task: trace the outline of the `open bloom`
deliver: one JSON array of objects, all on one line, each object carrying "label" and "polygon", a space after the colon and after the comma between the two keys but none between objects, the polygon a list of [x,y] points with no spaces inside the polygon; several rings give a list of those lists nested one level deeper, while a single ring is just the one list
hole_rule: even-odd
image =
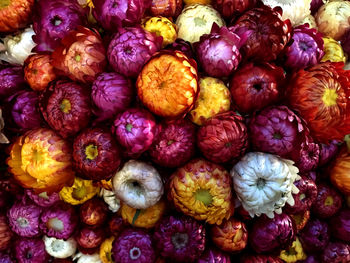
[{"label": "open bloom", "polygon": [[332,140],[343,140],[344,136],[349,133],[350,129],[350,71],[343,70],[343,63],[324,62],[303,70],[296,72],[290,83],[288,100],[292,108],[299,111],[300,115],[307,123],[314,138],[321,142],[326,143]]},{"label": "open bloom", "polygon": [[310,8],[311,0],[261,0],[264,4],[273,8],[279,6],[277,7],[281,7],[283,12],[282,16],[283,20],[289,19],[291,22],[293,26],[300,24],[300,23],[304,18],[310,14]]},{"label": "open bloom", "polygon": [[44,128],[39,128],[28,132],[17,139],[12,145],[10,149],[10,155],[7,161],[9,167],[9,171],[13,174],[16,180],[25,188],[32,188],[38,192],[48,191],[49,192],[59,191],[64,185],[73,183],[74,173],[72,166],[72,162],[71,149],[69,144],[51,130]]},{"label": "open bloom", "polygon": [[163,38],[163,42],[162,46],[164,47],[169,44],[173,43],[176,40],[177,36],[177,29],[175,24],[167,18],[165,17],[157,16],[159,17],[152,17],[142,23],[143,28],[150,32],[154,32],[157,36],[161,36]]},{"label": "open bloom", "polygon": [[330,37],[323,37],[324,45],[324,56],[323,56],[321,61],[324,62],[328,61],[335,62],[346,62],[346,57],[343,50],[342,45],[339,44],[339,42]]},{"label": "open bloom", "polygon": [[231,182],[228,172],[223,167],[202,159],[199,159],[191,161],[173,173],[170,179],[170,185],[168,195],[168,199],[173,201],[177,209],[178,209],[185,214],[193,217],[198,220],[204,220],[211,224],[220,224],[224,219],[228,219],[233,213]]},{"label": "open bloom", "polygon": [[107,64],[106,51],[100,35],[97,30],[84,27],[78,26],[76,30],[70,31],[68,35],[63,38],[60,45],[56,48],[52,54],[52,65],[62,73],[72,79],[72,80],[87,83],[92,83],[99,73],[103,72]]},{"label": "open bloom", "polygon": [[100,258],[102,262],[103,263],[114,263],[114,261],[112,258],[112,249],[113,243],[115,239],[115,237],[113,236],[110,237],[104,240],[100,247],[99,254]]},{"label": "open bloom", "polygon": [[299,189],[294,185],[294,181],[300,178],[298,175],[298,168],[294,167],[292,161],[280,158],[278,156],[265,153],[255,152],[250,152],[243,157],[233,168],[231,172],[233,179],[235,192],[242,203],[243,208],[249,213],[251,217],[258,216],[265,213],[269,218],[274,218],[274,212],[281,214],[283,206],[287,203],[293,206],[294,204],[293,193],[298,193]]},{"label": "open bloom", "polygon": [[35,0],[6,0],[1,2],[0,7],[0,32],[4,32],[6,33],[14,31],[26,26],[30,22]]},{"label": "open bloom", "polygon": [[303,250],[302,244],[300,242],[298,238],[296,238],[295,242],[294,240],[291,246],[285,250],[282,250],[280,253],[280,258],[286,262],[288,263],[292,263],[296,262],[300,260],[304,260],[308,257],[307,256]]}]

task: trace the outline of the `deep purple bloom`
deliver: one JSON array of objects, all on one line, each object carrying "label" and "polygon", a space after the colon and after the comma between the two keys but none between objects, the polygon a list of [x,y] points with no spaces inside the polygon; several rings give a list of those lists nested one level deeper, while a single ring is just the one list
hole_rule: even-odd
[{"label": "deep purple bloom", "polygon": [[40,221],[40,227],[44,234],[50,237],[53,237],[61,239],[68,239],[73,233],[77,225],[78,217],[73,207],[65,203],[57,203],[57,204],[48,208],[42,213]]},{"label": "deep purple bloom", "polygon": [[331,161],[337,154],[339,151],[339,146],[338,148],[339,141],[333,140],[328,144],[319,144],[320,152],[319,162],[319,166],[321,166],[325,165]]},{"label": "deep purple bloom", "polygon": [[323,251],[322,257],[321,258],[323,263],[345,263],[350,262],[350,248],[348,244],[339,242],[332,242],[328,244],[328,245]]},{"label": "deep purple bloom", "polygon": [[195,43],[194,46],[199,63],[203,69],[209,76],[216,77],[227,77],[235,70],[236,70],[241,60],[241,55],[239,49],[245,42],[249,34],[248,30],[244,35],[240,36],[234,33],[234,29],[230,30],[224,26],[220,28],[214,23],[210,34],[206,34],[200,37],[200,41]]},{"label": "deep purple bloom", "polygon": [[151,0],[92,0],[94,5],[93,14],[96,20],[101,24],[104,29],[111,31],[115,31],[123,27],[132,25],[140,23],[146,9],[150,7],[152,2]]},{"label": "deep purple bloom", "polygon": [[117,116],[115,120],[112,128],[112,132],[115,136],[119,144],[124,147],[126,151],[125,154],[131,157],[137,157],[144,152],[149,149],[152,144],[158,133],[158,127],[152,114],[145,110],[136,108],[132,108],[125,111]]},{"label": "deep purple bloom", "polygon": [[322,38],[322,34],[315,29],[311,28],[307,25],[300,25],[294,29],[294,33],[292,37],[293,42],[286,50],[286,59],[285,66],[295,70],[301,69],[315,65],[319,63],[324,54],[323,47],[324,47],[324,43]]},{"label": "deep purple bloom", "polygon": [[348,56],[350,56],[350,30],[347,30],[344,34],[341,40],[341,43],[343,50],[347,55]]},{"label": "deep purple bloom", "polygon": [[204,252],[198,260],[197,263],[231,263],[231,261],[229,255],[215,248],[210,248]]},{"label": "deep purple bloom", "polygon": [[172,121],[166,121],[162,124],[160,133],[157,137],[149,151],[153,161],[158,164],[167,167],[176,167],[181,166],[187,162],[194,155],[195,149],[196,130],[194,125],[190,121],[183,119]]},{"label": "deep purple bloom", "polygon": [[18,91],[24,89],[26,83],[24,79],[24,73],[22,67],[18,66],[10,66],[12,67],[8,67],[1,69],[0,70],[0,100],[7,98],[14,94]]},{"label": "deep purple bloom", "polygon": [[114,259],[116,263],[128,263],[132,262],[143,263],[149,263],[155,261],[155,252],[152,246],[152,240],[150,235],[142,230],[136,229],[127,229],[123,231],[113,243],[112,252]]},{"label": "deep purple bloom", "polygon": [[40,235],[39,222],[41,211],[40,207],[31,202],[23,201],[17,201],[8,211],[7,215],[9,220],[9,223],[11,230],[21,237],[34,237]]},{"label": "deep purple bloom", "polygon": [[31,239],[27,238],[23,238],[16,241],[14,246],[16,254],[16,258],[18,261],[18,263],[47,263],[49,259],[49,255],[46,252],[44,243],[42,239],[40,238],[33,238]]},{"label": "deep purple bloom", "polygon": [[39,0],[35,9],[36,11],[34,17],[33,29],[36,34],[32,37],[37,46],[33,49],[37,52],[44,51],[52,51],[60,44],[60,40],[64,38],[70,31],[76,29],[78,25],[84,25],[86,22],[86,17],[85,12],[82,7],[78,3],[78,1],[60,0]]},{"label": "deep purple bloom", "polygon": [[112,118],[117,114],[127,109],[133,99],[134,93],[132,82],[128,79],[121,75],[117,73],[101,73],[94,82],[92,86],[92,100],[97,109],[94,113],[98,116],[101,121]]},{"label": "deep purple bloom", "polygon": [[314,15],[318,10],[321,6],[325,4],[325,1],[323,0],[312,0],[310,6],[311,14]]},{"label": "deep purple bloom", "polygon": [[145,64],[151,57],[155,53],[161,49],[162,43],[162,37],[158,37],[153,33],[151,33],[139,26],[135,27],[132,27],[120,29],[110,42],[107,53],[109,62],[114,70],[115,71],[125,76],[130,77],[136,78]]},{"label": "deep purple bloom", "polygon": [[177,262],[193,262],[200,257],[205,248],[205,230],[203,226],[191,217],[184,216],[178,217],[170,216],[162,219],[159,225],[155,228],[154,238],[157,248],[162,256],[166,258],[171,259]]},{"label": "deep purple bloom", "polygon": [[50,194],[48,194],[45,192],[39,193],[41,194],[36,194],[33,190],[27,189],[26,191],[26,195],[35,203],[39,206],[44,207],[49,207],[56,203],[60,200],[59,194],[54,192]]},{"label": "deep purple bloom", "polygon": [[316,218],[314,218],[310,220],[302,231],[300,235],[300,239],[304,249],[308,252],[315,252],[322,251],[327,245],[329,241],[330,237],[329,228],[326,222],[324,222]]},{"label": "deep purple bloom", "polygon": [[194,58],[194,55],[191,44],[188,42],[180,38],[179,38],[175,40],[176,41],[168,45],[165,49],[170,50],[177,51],[175,50],[180,51],[185,54],[188,58]]},{"label": "deep purple bloom", "polygon": [[10,256],[9,254],[1,253],[0,254],[0,263],[13,263],[13,261]]},{"label": "deep purple bloom", "polygon": [[333,217],[330,221],[331,232],[333,236],[337,238],[346,242],[350,243],[350,208],[346,208],[348,209],[343,209]]},{"label": "deep purple bloom", "polygon": [[295,161],[295,165],[298,167],[300,172],[303,173],[310,171],[317,168],[319,161],[319,152],[320,154],[319,146],[318,144],[311,141],[308,141],[308,138],[306,141],[301,144],[301,148],[297,155],[299,155],[299,157],[294,157],[293,160]]}]

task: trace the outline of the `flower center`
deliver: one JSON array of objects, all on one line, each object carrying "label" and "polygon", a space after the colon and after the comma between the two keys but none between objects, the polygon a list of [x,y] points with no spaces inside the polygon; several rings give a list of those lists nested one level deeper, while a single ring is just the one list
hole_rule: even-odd
[{"label": "flower center", "polygon": [[227,142],[225,145],[226,148],[229,148],[233,145],[229,142]]},{"label": "flower center", "polygon": [[333,106],[337,104],[336,102],[338,97],[338,95],[335,89],[332,89],[326,88],[323,95],[322,99],[325,105],[331,107],[329,106]]},{"label": "flower center", "polygon": [[62,240],[58,239],[54,240],[51,244],[51,247],[54,252],[59,252],[64,249],[64,242]]},{"label": "flower center", "polygon": [[47,224],[48,228],[52,229],[56,231],[60,231],[60,232],[64,230],[64,225],[62,221],[62,220],[59,219],[55,217],[56,218],[52,218],[48,220]]},{"label": "flower center", "polygon": [[32,152],[32,162],[35,163],[39,162],[43,160],[42,152],[39,150],[38,149],[34,149]]},{"label": "flower center", "polygon": [[43,192],[38,195],[38,196],[44,199],[48,200],[49,199],[49,195],[48,197],[47,192]]},{"label": "flower center", "polygon": [[74,58],[76,62],[80,62],[81,60],[81,55],[80,54],[76,54]]},{"label": "flower center", "polygon": [[262,178],[258,178],[256,185],[259,190],[260,188],[260,190],[264,188],[266,184],[266,180]]},{"label": "flower center", "polygon": [[325,206],[329,206],[333,205],[334,201],[332,196],[327,196],[327,198],[325,200],[324,204]]},{"label": "flower center", "polygon": [[169,146],[174,143],[174,140],[169,140],[167,143],[168,147]]},{"label": "flower center", "polygon": [[38,70],[34,68],[34,69],[31,70],[32,74],[36,75],[38,72]]},{"label": "flower center", "polygon": [[282,136],[280,132],[276,132],[273,134],[273,138],[275,139],[279,139],[278,140],[282,139]]},{"label": "flower center", "polygon": [[89,144],[85,149],[85,154],[87,159],[92,160],[94,160],[98,155],[98,150],[97,146],[93,145],[94,144]]},{"label": "flower center", "polygon": [[260,91],[262,88],[261,84],[257,83],[258,84],[254,84],[253,87],[255,90]]},{"label": "flower center", "polygon": [[69,100],[67,99],[63,99],[61,102],[60,106],[60,110],[64,113],[69,113],[71,109],[71,104]]},{"label": "flower center", "polygon": [[239,229],[238,230],[235,235],[233,239],[233,240],[235,243],[241,240],[243,235],[243,232],[241,228]]},{"label": "flower center", "polygon": [[17,222],[21,228],[25,228],[28,227],[29,223],[29,222],[26,218],[20,217],[16,220]]},{"label": "flower center", "polygon": [[59,26],[62,22],[61,18],[57,16],[55,16],[55,17],[51,19],[51,24],[55,26]]},{"label": "flower center", "polygon": [[0,3],[0,9],[8,7],[10,4],[11,0],[1,0]]},{"label": "flower center", "polygon": [[128,132],[132,132],[131,131],[133,127],[133,125],[129,123],[128,124],[127,123],[125,127]]},{"label": "flower center", "polygon": [[125,54],[129,55],[133,53],[133,49],[129,46],[125,47],[124,50]]},{"label": "flower center", "polygon": [[306,196],[303,192],[301,195],[300,193],[299,200],[301,200],[301,201],[306,198]]},{"label": "flower center", "polygon": [[310,47],[306,42],[302,41],[300,41],[299,44],[299,48],[303,51],[307,51]]},{"label": "flower center", "polygon": [[136,247],[133,247],[131,250],[130,248],[129,255],[132,260],[136,260],[137,259],[141,256],[141,252],[140,248]]},{"label": "flower center", "polygon": [[195,26],[201,27],[206,25],[206,20],[203,20],[205,19],[199,17],[195,17],[194,20]]},{"label": "flower center", "polygon": [[207,206],[211,205],[213,198],[209,191],[209,190],[204,189],[200,189],[195,192],[195,199],[202,202],[203,204]]},{"label": "flower center", "polygon": [[182,249],[182,248],[186,247],[186,246],[188,242],[188,238],[189,240],[188,234],[184,233],[175,233],[171,238],[173,244],[176,250]]},{"label": "flower center", "polygon": [[85,197],[87,193],[87,189],[83,186],[82,187],[78,187],[73,189],[72,196],[73,198],[77,200],[81,200]]},{"label": "flower center", "polygon": [[25,255],[26,259],[31,259],[33,256],[33,254],[31,250],[29,248],[26,253],[26,257]]},{"label": "flower center", "polygon": [[137,195],[141,195],[143,192],[143,188],[139,182],[138,181],[130,180],[128,183],[130,188],[134,191],[135,191]]},{"label": "flower center", "polygon": [[298,254],[296,250],[292,245],[286,252],[288,255],[297,255]]}]

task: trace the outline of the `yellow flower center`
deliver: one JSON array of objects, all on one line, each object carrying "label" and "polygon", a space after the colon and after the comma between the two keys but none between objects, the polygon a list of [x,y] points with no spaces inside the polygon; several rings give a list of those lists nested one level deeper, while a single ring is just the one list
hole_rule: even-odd
[{"label": "yellow flower center", "polygon": [[36,149],[34,149],[32,153],[32,162],[37,163],[43,160],[42,152],[40,150]]},{"label": "yellow flower center", "polygon": [[94,160],[98,155],[98,150],[97,146],[93,145],[94,144],[89,144],[85,149],[85,154],[87,159],[92,160]]},{"label": "yellow flower center", "polygon": [[195,26],[201,27],[206,25],[206,20],[203,20],[205,19],[199,17],[195,17],[194,20]]},{"label": "yellow flower center", "polygon": [[80,54],[76,54],[74,58],[76,62],[80,62],[81,60],[81,55]]},{"label": "yellow flower center", "polygon": [[331,107],[329,106],[333,106],[337,104],[336,101],[337,101],[338,95],[335,89],[327,89],[329,88],[325,89],[322,99],[325,105]]},{"label": "yellow flower center", "polygon": [[235,243],[241,240],[243,235],[243,232],[241,228],[239,229],[238,230],[235,235],[233,239],[233,240]]},{"label": "yellow flower center", "polygon": [[1,0],[0,3],[0,9],[8,7],[10,4],[11,0]]},{"label": "yellow flower center", "polygon": [[73,198],[77,200],[81,200],[86,196],[87,192],[87,191],[86,187],[82,186],[83,187],[78,187],[73,189],[72,196]]},{"label": "yellow flower center", "polygon": [[43,192],[38,195],[38,196],[44,199],[48,200],[49,198],[47,194],[47,192]]},{"label": "yellow flower center", "polygon": [[69,100],[68,99],[64,99],[61,101],[60,108],[63,113],[69,113],[71,109],[71,104]]},{"label": "yellow flower center", "polygon": [[329,206],[333,205],[334,201],[332,197],[330,196],[328,196],[325,200],[324,204],[325,206]]},{"label": "yellow flower center", "polygon": [[200,189],[195,192],[195,199],[202,202],[203,204],[207,206],[211,205],[213,200],[213,196],[210,194],[209,190],[204,189]]},{"label": "yellow flower center", "polygon": [[127,131],[130,132],[131,132],[131,131],[133,127],[133,125],[129,123],[125,126]]}]

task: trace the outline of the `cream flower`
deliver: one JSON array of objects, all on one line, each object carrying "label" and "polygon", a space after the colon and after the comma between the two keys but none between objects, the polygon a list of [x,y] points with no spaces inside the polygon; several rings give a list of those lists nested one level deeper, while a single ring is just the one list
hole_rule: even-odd
[{"label": "cream flower", "polygon": [[270,154],[257,152],[250,152],[243,157],[233,168],[231,171],[231,175],[233,178],[234,188],[238,197],[242,203],[243,208],[249,213],[252,218],[255,215],[259,216],[265,213],[268,217],[273,218],[275,212],[279,214],[282,213],[282,207],[287,203],[293,206],[294,204],[293,194],[300,192],[293,183],[301,177],[297,174],[299,170],[293,165],[293,161],[283,159],[278,156]]},{"label": "cream flower", "polygon": [[79,263],[102,263],[102,262],[98,253],[93,254],[89,255],[90,254],[84,254],[80,252],[73,257],[74,262]]},{"label": "cream flower", "polygon": [[9,141],[6,137],[2,132],[3,128],[4,130],[5,123],[4,125],[4,120],[2,116],[2,111],[0,108],[0,144],[5,144],[9,143]]},{"label": "cream flower", "polygon": [[282,16],[283,20],[290,19],[291,22],[293,26],[298,25],[309,15],[310,15],[310,8],[311,0],[261,0],[264,4],[273,8],[278,6],[282,8],[283,12]]},{"label": "cream flower", "polygon": [[30,51],[37,45],[33,42],[32,37],[35,34],[31,26],[16,35],[12,36],[11,35],[7,36],[3,39],[4,45],[6,50],[0,54],[0,59],[8,62],[12,64],[19,64],[23,65],[24,61],[29,55],[34,54]]},{"label": "cream flower", "polygon": [[99,194],[104,200],[105,202],[108,206],[109,210],[113,212],[114,213],[118,211],[121,205],[120,202],[120,200],[118,199],[113,191],[105,190],[107,189],[102,188]]},{"label": "cream flower", "polygon": [[66,258],[70,257],[75,253],[77,248],[77,244],[74,238],[69,238],[68,240],[60,239],[53,237],[44,236],[43,239],[45,245],[45,249],[48,254],[53,257],[58,258]]},{"label": "cream flower", "polygon": [[307,23],[308,25],[309,23],[309,28],[313,28],[317,29],[317,26],[314,16],[312,16],[311,14],[307,16],[298,24],[296,26],[302,25]]}]

